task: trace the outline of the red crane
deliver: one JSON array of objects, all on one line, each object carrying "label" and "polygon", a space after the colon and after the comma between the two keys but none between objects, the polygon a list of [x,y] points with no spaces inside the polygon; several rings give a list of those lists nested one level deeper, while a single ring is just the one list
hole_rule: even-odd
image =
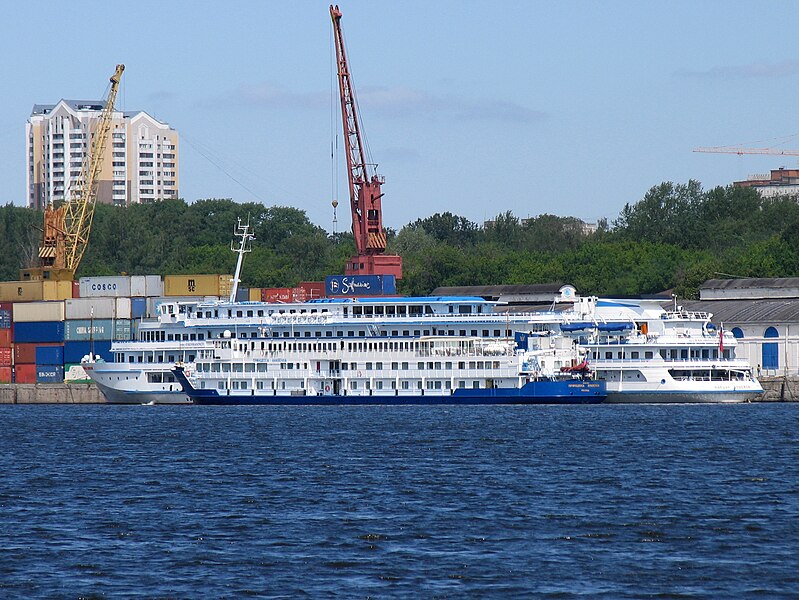
[{"label": "red crane", "polygon": [[355,239],[356,253],[346,264],[345,275],[393,275],[398,279],[402,279],[402,257],[386,254],[386,234],[382,223],[381,186],[386,180],[375,172],[376,165],[366,162],[362,141],[361,126],[358,115],[354,89],[351,81],[340,22],[342,14],[337,5],[330,8],[336,48],[337,68],[344,135],[346,142],[348,176],[352,221],[352,231]]}]

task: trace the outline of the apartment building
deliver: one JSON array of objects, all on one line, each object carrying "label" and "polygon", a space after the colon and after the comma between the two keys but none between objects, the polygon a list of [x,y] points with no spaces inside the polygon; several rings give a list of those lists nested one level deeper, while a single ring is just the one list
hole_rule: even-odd
[{"label": "apartment building", "polygon": [[[179,183],[179,158],[178,133],[166,123],[159,121],[143,111],[124,112],[114,111],[110,134],[105,150],[97,188],[97,202],[122,206],[178,197]],[[103,107],[103,101],[62,100],[54,105],[35,105],[26,125],[26,175],[28,207],[41,209],[49,203],[69,200],[70,185],[79,178],[88,147],[89,133],[94,131]]]}]

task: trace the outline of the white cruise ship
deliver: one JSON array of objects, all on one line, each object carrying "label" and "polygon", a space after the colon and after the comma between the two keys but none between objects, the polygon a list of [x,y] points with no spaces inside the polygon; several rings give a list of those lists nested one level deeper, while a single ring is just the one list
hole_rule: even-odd
[{"label": "white cruise ship", "polygon": [[[163,300],[155,317],[139,321],[136,340],[112,344],[113,362],[86,360],[81,364],[111,403],[190,403],[173,373],[174,364],[195,364],[200,353],[219,340],[232,339],[245,343],[268,340],[275,352],[280,347],[286,359],[300,347],[315,353],[322,344],[358,353],[358,359],[340,361],[356,365],[355,371],[367,370],[367,365],[409,362],[413,359],[383,356],[386,343],[417,347],[422,339],[447,337],[480,340],[480,344],[514,345],[519,352],[527,350],[525,341],[530,334],[552,333],[565,336],[583,352],[596,379],[607,383],[608,402],[743,402],[757,399],[763,392],[746,361],[735,356],[737,342],[733,335],[715,329],[708,314],[664,309],[657,300],[615,300],[575,296],[573,287],[565,286],[556,300],[567,305],[565,309],[525,313],[504,312],[500,303],[469,296],[339,298],[295,303],[233,302],[250,233],[240,225],[237,267],[230,299],[216,302]],[[485,366],[481,374],[470,379],[468,385],[490,390],[496,378]],[[301,368],[310,370],[306,377],[313,378],[314,361],[300,361]],[[451,373],[452,382],[460,376]]]}]

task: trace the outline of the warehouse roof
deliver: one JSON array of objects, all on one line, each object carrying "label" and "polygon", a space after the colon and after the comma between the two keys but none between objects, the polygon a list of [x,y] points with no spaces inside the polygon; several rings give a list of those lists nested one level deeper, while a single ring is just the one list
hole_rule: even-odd
[{"label": "warehouse roof", "polygon": [[725,322],[734,323],[775,323],[780,324],[799,323],[799,303],[794,299],[783,299],[722,300],[684,301],[680,302],[684,309],[691,311],[701,311],[713,313],[712,322],[717,323]]},{"label": "warehouse roof", "polygon": [[799,287],[799,278],[747,278],[745,279],[710,279],[700,286],[700,289],[736,289],[767,288],[774,289]]}]

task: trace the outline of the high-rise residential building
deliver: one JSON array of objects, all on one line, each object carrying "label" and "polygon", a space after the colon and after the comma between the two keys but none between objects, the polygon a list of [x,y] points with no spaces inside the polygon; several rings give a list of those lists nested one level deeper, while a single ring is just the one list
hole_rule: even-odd
[{"label": "high-rise residential building", "polygon": [[[105,150],[97,188],[97,202],[123,206],[166,199],[178,198],[179,180],[178,133],[168,125],[141,111],[135,112],[114,111],[110,135]],[[35,105],[26,125],[26,177],[29,208],[41,209],[50,203],[69,200],[70,184],[79,179],[87,150],[88,133],[93,132],[103,107],[103,101],[62,100],[54,105]]]}]

